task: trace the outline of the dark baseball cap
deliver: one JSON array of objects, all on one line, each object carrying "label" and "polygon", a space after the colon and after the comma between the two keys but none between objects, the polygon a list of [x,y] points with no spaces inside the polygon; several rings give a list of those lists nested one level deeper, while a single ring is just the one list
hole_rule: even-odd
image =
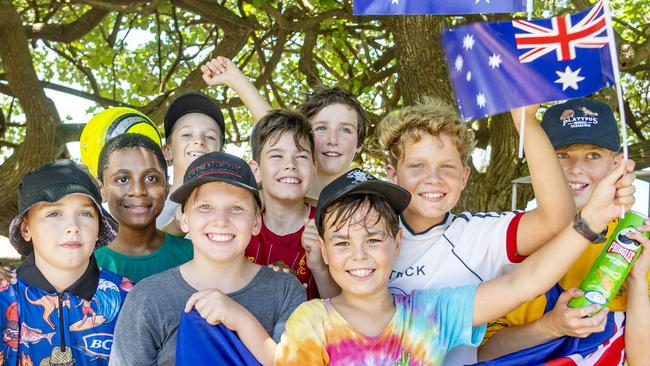
[{"label": "dark baseball cap", "polygon": [[340,199],[351,194],[360,194],[377,195],[383,198],[393,208],[397,215],[401,214],[409,204],[411,199],[411,194],[403,188],[397,185],[384,181],[380,180],[363,170],[355,168],[337,178],[324,187],[319,196],[315,218],[315,224],[320,235],[323,236],[323,223],[325,211],[331,204]]},{"label": "dark baseball cap", "polygon": [[568,145],[582,143],[595,145],[616,152],[620,151],[620,141],[617,124],[612,110],[608,105],[602,102],[586,98],[578,98],[550,107],[544,114],[541,125],[552,143],[554,150]]},{"label": "dark baseball cap", "polygon": [[223,115],[217,102],[203,93],[195,92],[189,92],[178,96],[169,106],[164,118],[164,127],[165,137],[169,139],[174,125],[178,119],[187,114],[192,113],[202,113],[214,119],[218,125],[221,132],[222,138],[225,138],[225,124]]},{"label": "dark baseball cap", "polygon": [[99,232],[96,248],[102,247],[112,242],[117,234],[118,224],[102,206],[101,194],[98,187],[88,172],[81,166],[70,160],[59,160],[42,166],[34,171],[23,176],[18,189],[19,196],[18,201],[19,214],[11,221],[9,232],[9,239],[20,255],[28,256],[33,250],[33,245],[22,237],[20,228],[23,220],[29,209],[38,203],[43,202],[53,203],[68,195],[77,193],[86,195],[92,199],[100,213]]},{"label": "dark baseball cap", "polygon": [[261,202],[255,178],[248,164],[241,158],[222,152],[212,152],[199,157],[190,164],[185,173],[182,186],[172,193],[170,197],[171,200],[184,206],[186,201],[194,189],[206,183],[213,182],[223,182],[249,190],[255,198],[258,205],[261,207]]}]

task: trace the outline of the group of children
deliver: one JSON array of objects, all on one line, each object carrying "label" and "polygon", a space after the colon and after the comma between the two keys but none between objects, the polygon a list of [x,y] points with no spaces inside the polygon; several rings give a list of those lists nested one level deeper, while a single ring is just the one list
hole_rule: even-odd
[{"label": "group of children", "polygon": [[[50,163],[23,177],[19,191],[19,214],[10,226],[10,241],[25,258],[14,279],[4,278],[0,284],[3,338],[1,358],[7,365],[110,365],[245,364],[232,353],[249,353],[249,360],[266,365],[465,365],[501,357],[563,337],[585,337],[606,329],[608,308],[568,309],[567,300],[580,294],[576,288],[602,247],[586,234],[603,232],[634,201],[633,162],[622,160],[614,116],[607,105],[583,98],[550,107],[540,124],[526,123],[525,150],[538,208],[527,212],[452,213],[468,180],[474,136],[450,106],[428,99],[390,114],[377,126],[387,157],[387,182],[351,165],[365,138],[367,117],[356,97],[338,86],[317,92],[296,111],[272,109],[230,59],[216,58],[202,67],[207,85],[225,85],[237,92],[256,120],[250,139],[252,161],[221,152],[225,137],[224,118],[215,102],[201,93],[182,94],[171,103],[164,119],[165,144],[162,148],[147,136],[129,132],[107,139],[89,176],[84,167],[67,160]],[[618,331],[624,329],[625,348],[612,348],[632,365],[650,363],[650,343],[649,250],[640,256],[625,287],[609,310],[620,313]],[[642,235],[629,234],[648,250],[650,241]],[[526,120],[533,121],[538,107],[526,107]],[[169,184],[167,162],[173,167],[173,181]],[[553,300],[544,292],[551,288],[559,294]],[[512,111],[517,130],[520,111]],[[637,230],[650,232],[650,221]]]}]

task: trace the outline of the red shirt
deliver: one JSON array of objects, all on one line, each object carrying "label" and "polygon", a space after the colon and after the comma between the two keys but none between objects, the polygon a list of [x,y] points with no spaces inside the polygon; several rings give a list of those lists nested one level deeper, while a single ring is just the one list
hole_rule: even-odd
[{"label": "red shirt", "polygon": [[[253,236],[245,252],[246,259],[255,263],[262,265],[266,265],[281,261],[287,264],[295,273],[300,282],[306,287],[307,296],[308,300],[316,298],[320,298],[315,281],[309,269],[306,264],[306,258],[304,249],[301,244],[302,234],[304,230],[304,226],[295,232],[281,236],[274,233],[262,222],[262,227],[259,235]],[[310,206],[309,219],[315,218],[315,207]]]}]

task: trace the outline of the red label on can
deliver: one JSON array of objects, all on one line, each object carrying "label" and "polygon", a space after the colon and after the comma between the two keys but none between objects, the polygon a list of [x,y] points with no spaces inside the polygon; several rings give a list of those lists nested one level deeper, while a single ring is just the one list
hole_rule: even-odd
[{"label": "red label on can", "polygon": [[624,258],[625,261],[629,264],[631,263],[635,256],[636,255],[636,251],[628,249],[623,246],[616,241],[613,241],[611,245],[607,248],[607,253],[617,254]]}]

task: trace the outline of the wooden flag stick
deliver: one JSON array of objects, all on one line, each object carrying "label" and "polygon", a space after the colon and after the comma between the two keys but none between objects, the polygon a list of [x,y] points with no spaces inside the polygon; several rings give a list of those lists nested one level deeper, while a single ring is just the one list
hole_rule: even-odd
[{"label": "wooden flag stick", "polygon": [[[626,126],[626,117],[625,112],[622,86],[620,82],[620,74],[617,50],[613,28],[611,20],[611,14],[609,4],[609,0],[602,0],[604,9],[609,46],[610,56],[615,83],[615,88],[617,96],[619,110],[620,122],[621,136],[623,147],[623,163],[628,160],[628,146]],[[625,209],[622,205],[621,210],[620,217],[623,218],[625,214]]]},{"label": "wooden flag stick", "polygon": [[524,144],[525,122],[525,108],[521,107],[520,121],[519,142],[518,156],[519,160],[523,158],[524,150]]},{"label": "wooden flag stick", "polygon": [[623,148],[624,160],[628,160],[628,141],[626,127],[626,119],[623,95],[623,89],[620,80],[620,73],[617,50],[613,28],[611,20],[611,16],[609,4],[609,0],[603,0],[603,4],[605,16],[608,39],[609,39],[609,47],[610,55],[614,77],[618,103],[620,119],[620,126]]},{"label": "wooden flag stick", "polygon": [[[519,160],[523,158],[524,150],[524,143],[525,121],[525,108],[522,108],[521,114],[520,133],[519,139],[518,156]],[[529,21],[532,19],[533,5],[533,0],[527,0],[527,18]]]}]

